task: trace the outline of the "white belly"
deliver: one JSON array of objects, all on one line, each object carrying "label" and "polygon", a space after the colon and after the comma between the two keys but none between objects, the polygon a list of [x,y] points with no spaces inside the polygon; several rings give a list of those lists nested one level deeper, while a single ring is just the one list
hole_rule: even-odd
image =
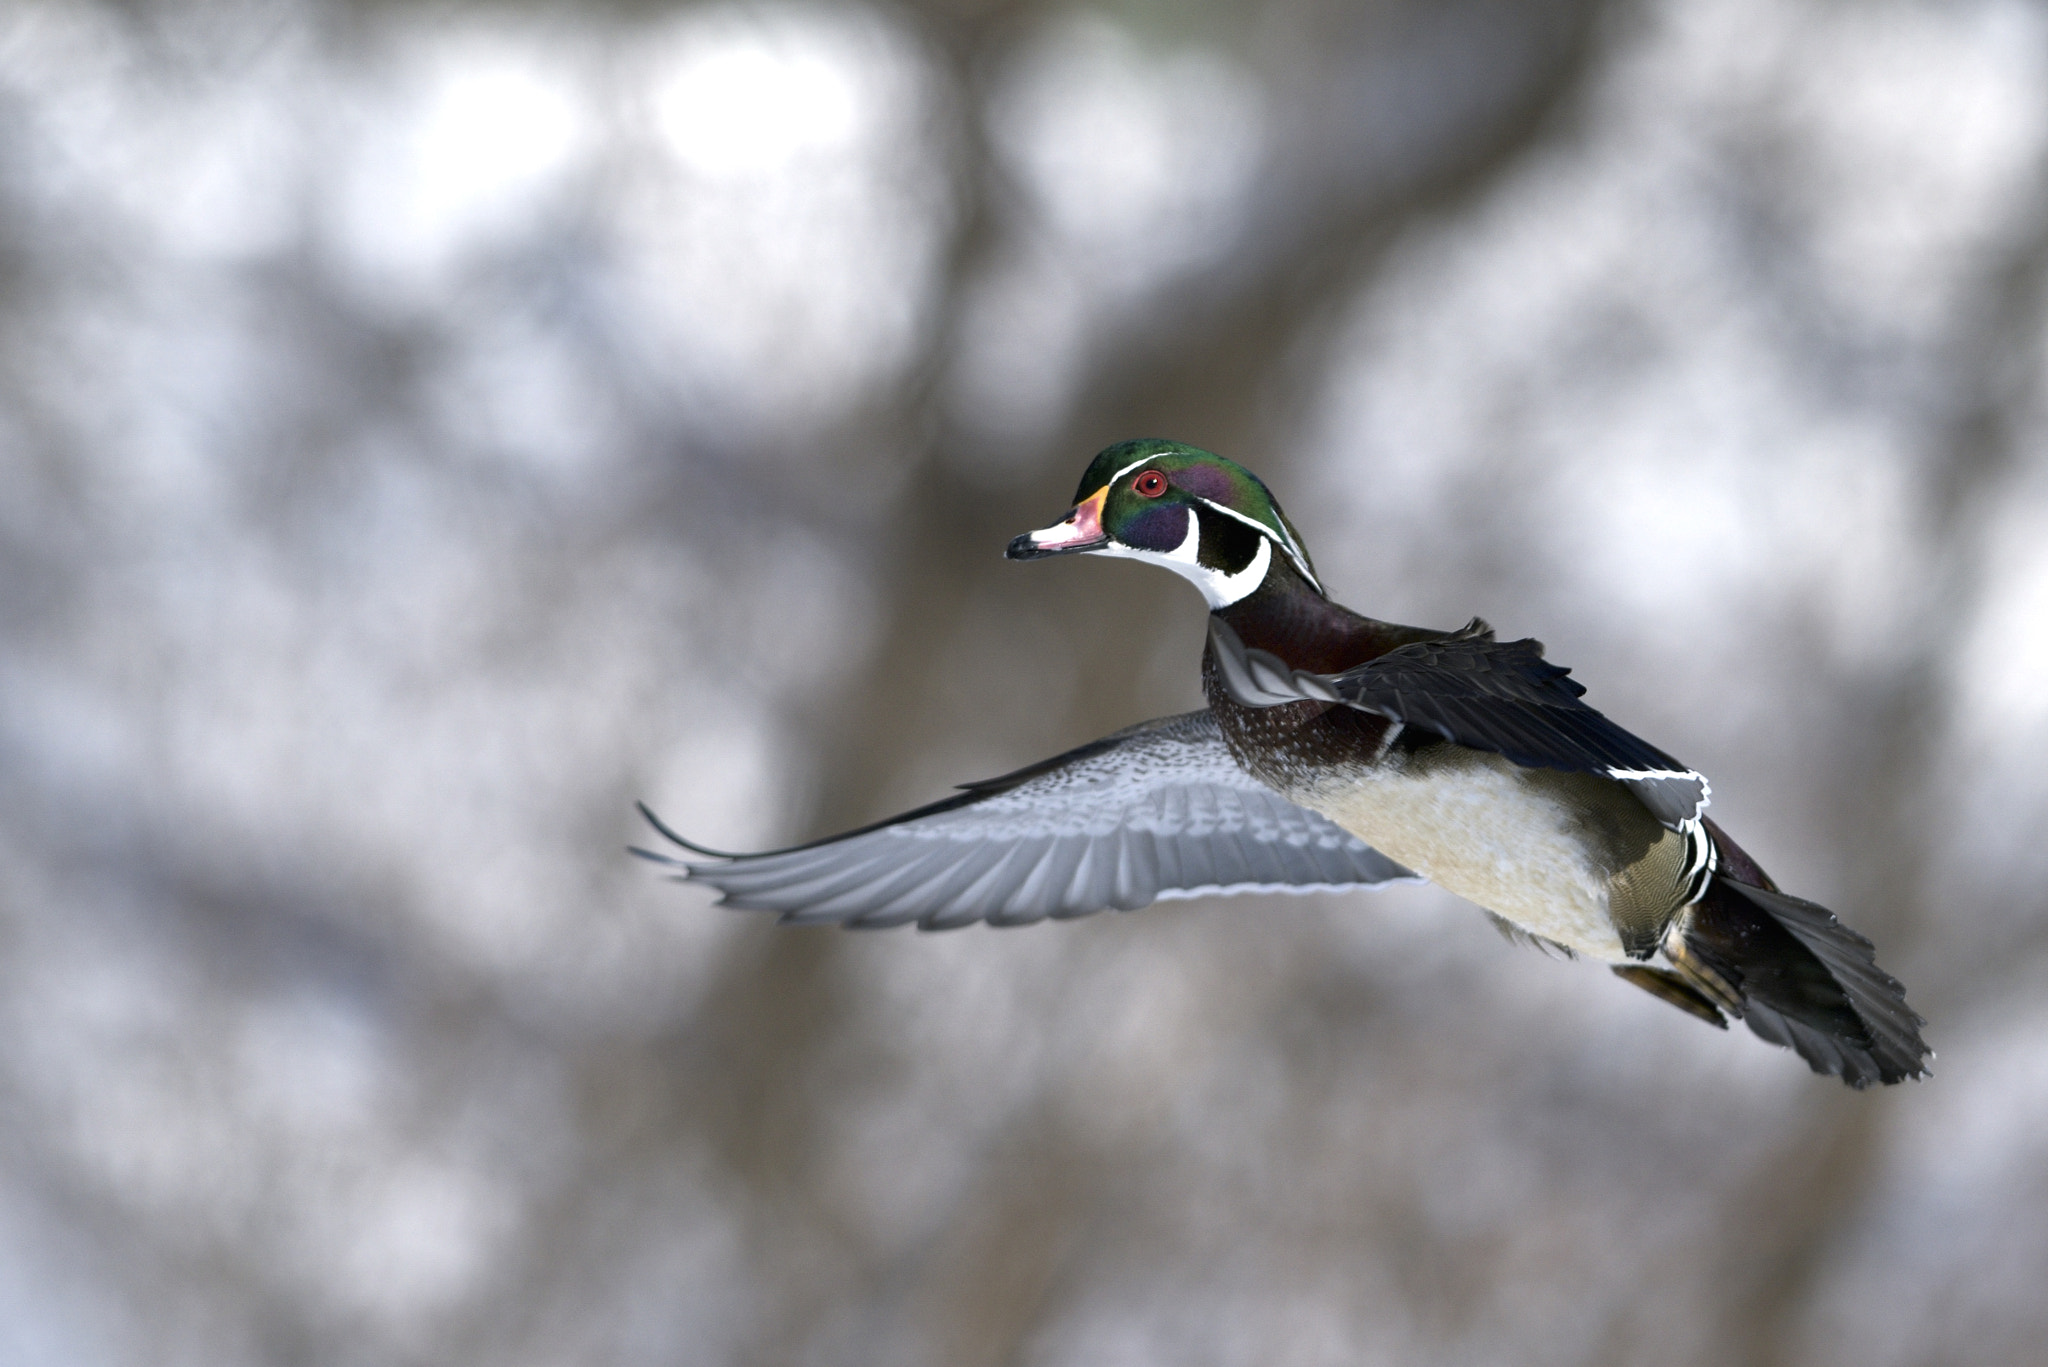
[{"label": "white belly", "polygon": [[1593,958],[1611,962],[1627,961],[1609,913],[1609,869],[1601,866],[1578,818],[1566,800],[1570,775],[1519,768],[1501,757],[1464,751],[1457,765],[1419,765],[1400,761],[1322,784],[1294,798],[1433,882],[1538,935]]}]

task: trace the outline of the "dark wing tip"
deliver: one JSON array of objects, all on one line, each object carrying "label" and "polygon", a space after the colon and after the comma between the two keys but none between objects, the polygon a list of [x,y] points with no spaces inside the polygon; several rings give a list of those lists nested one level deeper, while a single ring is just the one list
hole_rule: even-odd
[{"label": "dark wing tip", "polygon": [[[669,826],[643,801],[636,801],[635,805],[642,817],[663,837],[679,847],[704,856],[730,860],[739,859],[745,856],[702,846],[683,837]],[[666,857],[628,846],[629,851],[650,859],[672,863],[678,862]]]}]

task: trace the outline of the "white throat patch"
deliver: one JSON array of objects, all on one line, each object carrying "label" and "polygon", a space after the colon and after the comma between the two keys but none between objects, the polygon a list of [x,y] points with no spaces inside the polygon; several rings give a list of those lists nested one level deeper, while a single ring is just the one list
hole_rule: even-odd
[{"label": "white throat patch", "polygon": [[[1310,567],[1305,554],[1293,541],[1291,537],[1286,537],[1281,546],[1300,574],[1319,594],[1324,593],[1322,586]],[[1274,534],[1271,529],[1259,521],[1213,500],[1201,498],[1201,503],[1218,513],[1232,518],[1251,528],[1263,538],[1271,538]]]},{"label": "white throat patch", "polygon": [[1134,549],[1111,543],[1095,553],[1124,558],[1135,559],[1167,568],[1187,579],[1200,590],[1212,611],[1233,605],[1251,594],[1263,581],[1271,565],[1271,538],[1262,531],[1252,560],[1239,572],[1231,574],[1202,565],[1199,560],[1200,518],[1190,507],[1187,534],[1178,546],[1167,552]]}]

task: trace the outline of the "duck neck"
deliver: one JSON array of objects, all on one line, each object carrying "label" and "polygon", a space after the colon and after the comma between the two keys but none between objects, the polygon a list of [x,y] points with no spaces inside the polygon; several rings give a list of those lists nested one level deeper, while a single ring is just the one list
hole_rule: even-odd
[{"label": "duck neck", "polygon": [[1309,583],[1284,555],[1274,555],[1265,577],[1249,595],[1214,611],[1250,647],[1272,652],[1296,668],[1319,672],[1337,672],[1375,657],[1411,639],[1418,639],[1430,634],[1377,621],[1335,603]]}]

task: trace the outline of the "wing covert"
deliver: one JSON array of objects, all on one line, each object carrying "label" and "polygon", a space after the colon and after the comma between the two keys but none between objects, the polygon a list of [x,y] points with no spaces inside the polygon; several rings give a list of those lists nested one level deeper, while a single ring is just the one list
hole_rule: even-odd
[{"label": "wing covert", "polygon": [[1267,707],[1302,701],[1334,703],[1378,713],[1408,726],[1418,726],[1461,745],[1498,753],[1519,766],[1601,774],[1625,782],[1656,818],[1674,828],[1697,818],[1711,797],[1707,779],[1581,701],[1585,688],[1568,677],[1569,670],[1543,659],[1541,643],[1530,638],[1501,643],[1481,618],[1443,637],[1406,644],[1338,674],[1318,674],[1295,670],[1267,651],[1247,647],[1228,624],[1211,615],[1211,642],[1222,684],[1241,705]]},{"label": "wing covert", "polygon": [[678,858],[643,850],[634,852],[677,871],[676,878],[717,887],[724,905],[772,911],[789,923],[836,922],[864,928],[907,924],[938,930],[981,921],[1006,926],[1142,906],[1163,898],[1255,891],[1322,891],[1374,886],[1417,877],[1321,816],[1297,806],[1243,772],[1231,757],[1211,715],[1205,711],[1145,723],[1008,775],[967,785],[955,796],[855,831],[781,851],[729,856],[690,844],[646,812],[657,830],[701,859]]}]

